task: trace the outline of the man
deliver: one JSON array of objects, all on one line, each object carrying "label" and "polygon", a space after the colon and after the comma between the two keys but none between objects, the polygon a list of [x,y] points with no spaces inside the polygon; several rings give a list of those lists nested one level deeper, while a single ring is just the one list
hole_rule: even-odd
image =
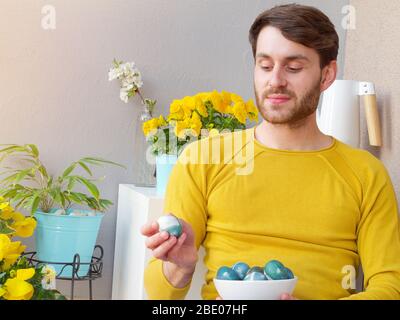
[{"label": "man", "polygon": [[[335,81],[337,70],[338,36],[329,18],[316,8],[294,4],[275,7],[259,15],[250,29],[250,39],[255,60],[254,81],[257,106],[264,120],[256,127],[237,133],[224,134],[189,144],[181,156],[181,160],[198,151],[198,147],[217,139],[225,146],[241,141],[242,150],[246,149],[246,160],[253,162],[246,174],[238,174],[239,163],[225,161],[204,163],[180,162],[173,169],[166,194],[164,211],[178,216],[183,224],[183,233],[178,239],[165,232],[159,233],[157,222],[151,222],[142,227],[142,234],[147,237],[146,244],[155,257],[145,271],[145,286],[150,299],[182,299],[188,291],[197,260],[197,249],[203,244],[206,254],[204,261],[208,271],[202,291],[203,299],[214,299],[218,296],[212,280],[219,267],[241,261],[253,266],[263,266],[268,260],[277,259],[292,270],[299,280],[292,296],[284,295],[281,299],[400,299],[400,237],[397,201],[389,175],[381,162],[366,151],[353,148],[330,136],[324,135],[316,125],[316,110],[320,95]],[[361,263],[364,273],[364,292],[356,293],[353,281],[344,281],[350,270],[357,270]]]}]

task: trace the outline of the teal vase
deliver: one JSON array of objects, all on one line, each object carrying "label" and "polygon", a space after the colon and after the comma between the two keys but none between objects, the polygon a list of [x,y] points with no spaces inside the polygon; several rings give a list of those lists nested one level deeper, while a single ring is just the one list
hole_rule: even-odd
[{"label": "teal vase", "polygon": [[168,155],[164,154],[162,155],[158,155],[156,158],[156,189],[157,195],[162,196],[164,196],[170,175],[173,168],[176,163],[178,158],[177,155]]},{"label": "teal vase", "polygon": [[[88,273],[98,233],[104,213],[97,213],[93,216],[74,216],[68,215],[68,210],[66,215],[57,215],[50,213],[44,213],[40,211],[36,211],[34,215],[37,221],[37,226],[35,232],[36,258],[41,261],[57,263],[58,264],[51,264],[55,269],[59,277],[71,278],[73,274],[72,264],[75,254],[79,254],[80,262],[79,268],[77,273],[79,277],[86,276]],[[63,263],[71,263],[63,269]]]}]

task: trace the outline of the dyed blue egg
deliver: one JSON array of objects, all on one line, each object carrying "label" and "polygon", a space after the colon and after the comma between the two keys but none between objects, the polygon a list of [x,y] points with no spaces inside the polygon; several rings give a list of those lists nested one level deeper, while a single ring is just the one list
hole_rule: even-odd
[{"label": "dyed blue egg", "polygon": [[233,269],[226,266],[223,266],[219,268],[217,272],[216,278],[222,280],[241,280],[238,274]]},{"label": "dyed blue egg", "polygon": [[264,273],[266,277],[273,280],[277,280],[288,279],[288,273],[284,265],[280,262],[276,260],[271,260],[265,265],[264,269]]},{"label": "dyed blue egg", "polygon": [[157,221],[159,225],[159,232],[166,231],[171,235],[177,237],[179,237],[182,233],[182,226],[178,218],[173,215],[162,215]]},{"label": "dyed blue egg", "polygon": [[248,274],[247,274],[243,280],[246,281],[263,281],[268,280],[264,274],[265,273],[253,272]]},{"label": "dyed blue egg", "polygon": [[244,279],[243,279],[244,281],[255,280],[260,281],[264,280],[268,280],[264,274],[263,269],[260,267],[256,266],[249,269]]},{"label": "dyed blue egg", "polygon": [[286,267],[287,277],[287,279],[293,279],[294,278],[294,274],[293,273],[290,269]]},{"label": "dyed blue egg", "polygon": [[249,265],[243,262],[236,262],[232,267],[232,268],[239,276],[242,281],[245,277],[250,268]]}]

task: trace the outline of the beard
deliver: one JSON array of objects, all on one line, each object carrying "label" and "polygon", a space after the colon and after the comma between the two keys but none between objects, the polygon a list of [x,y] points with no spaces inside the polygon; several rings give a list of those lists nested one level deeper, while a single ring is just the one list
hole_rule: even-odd
[{"label": "beard", "polygon": [[[256,104],[259,111],[264,120],[272,124],[287,124],[293,126],[300,123],[304,119],[313,114],[317,109],[321,93],[320,88],[320,83],[322,76],[319,79],[316,83],[299,101],[295,93],[291,91],[284,89],[267,90],[262,94],[261,98],[255,87]],[[272,94],[285,94],[291,98],[289,101],[283,104],[272,104],[267,101],[267,96]]]}]

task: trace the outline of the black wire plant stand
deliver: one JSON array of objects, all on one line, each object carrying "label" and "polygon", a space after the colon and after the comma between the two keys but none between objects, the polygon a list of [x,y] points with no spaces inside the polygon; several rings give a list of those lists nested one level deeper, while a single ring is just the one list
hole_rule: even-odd
[{"label": "black wire plant stand", "polygon": [[[75,254],[72,262],[59,262],[45,261],[39,260],[35,258],[37,251],[27,252],[22,255],[27,258],[29,265],[36,266],[42,264],[55,265],[62,266],[61,270],[56,274],[56,279],[63,280],[67,280],[71,281],[71,295],[70,299],[74,300],[75,281],[89,281],[89,299],[93,301],[93,296],[92,281],[102,276],[103,262],[103,257],[104,251],[101,245],[96,245],[94,248],[92,257],[90,262],[80,262],[80,257],[79,253]],[[89,266],[88,274],[84,276],[79,276],[78,271],[83,266]],[[71,276],[64,276],[63,273],[67,267],[72,268],[72,273],[68,271]]]}]

